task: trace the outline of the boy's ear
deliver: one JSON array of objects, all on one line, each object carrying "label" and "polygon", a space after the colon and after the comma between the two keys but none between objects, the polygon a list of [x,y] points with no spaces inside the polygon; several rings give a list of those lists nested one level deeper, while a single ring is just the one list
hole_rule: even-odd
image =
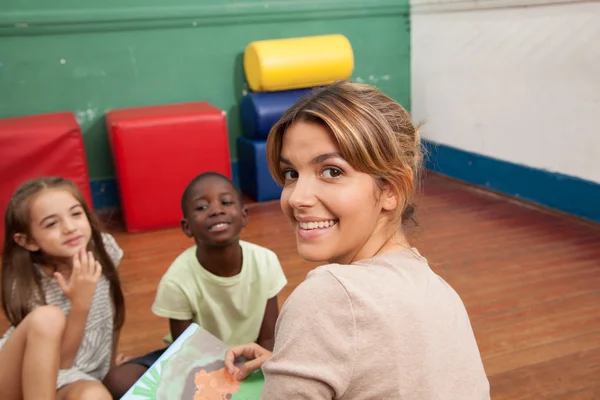
[{"label": "boy's ear", "polygon": [[182,230],[187,237],[193,237],[193,234],[189,226],[189,224],[186,218],[182,218],[180,222]]},{"label": "boy's ear", "polygon": [[247,207],[243,205],[241,209],[242,221],[242,226],[245,227],[247,226],[249,218],[248,215],[248,211]]},{"label": "boy's ear", "polygon": [[40,250],[40,248],[33,240],[29,240],[27,236],[27,235],[21,233],[17,233],[13,235],[13,239],[18,245],[31,252],[34,252]]}]

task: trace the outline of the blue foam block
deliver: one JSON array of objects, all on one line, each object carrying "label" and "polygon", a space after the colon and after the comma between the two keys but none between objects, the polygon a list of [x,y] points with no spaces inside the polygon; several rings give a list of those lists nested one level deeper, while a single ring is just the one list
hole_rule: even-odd
[{"label": "blue foam block", "polygon": [[257,140],[265,140],[271,128],[281,117],[286,110],[296,103],[299,99],[312,92],[315,88],[303,89],[274,92],[251,92],[244,96],[240,104],[240,112],[243,131],[243,135],[247,138]]},{"label": "blue foam block", "polygon": [[242,192],[259,202],[273,200],[280,198],[282,188],[274,181],[270,174],[267,163],[266,156],[266,142],[263,140],[252,140],[242,137],[238,137],[237,142],[237,150],[239,181]]}]

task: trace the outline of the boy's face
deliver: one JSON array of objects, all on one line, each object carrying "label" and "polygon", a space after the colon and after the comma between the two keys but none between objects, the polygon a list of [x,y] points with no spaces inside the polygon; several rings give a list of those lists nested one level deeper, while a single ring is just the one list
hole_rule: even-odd
[{"label": "boy's face", "polygon": [[246,225],[248,220],[247,211],[241,203],[237,192],[229,181],[218,177],[207,177],[196,183],[190,192],[186,207],[186,213],[181,222],[184,233],[189,237],[193,237],[198,245],[217,246],[226,246],[238,240],[240,232]]}]

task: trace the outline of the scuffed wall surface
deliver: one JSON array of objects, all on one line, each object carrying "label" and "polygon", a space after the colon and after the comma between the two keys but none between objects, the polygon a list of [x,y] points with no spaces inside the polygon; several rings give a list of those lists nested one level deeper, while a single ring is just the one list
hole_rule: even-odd
[{"label": "scuffed wall surface", "polygon": [[423,131],[425,138],[446,145],[515,163],[581,178],[600,183],[600,2],[570,2],[544,1],[553,5],[540,5],[542,0],[528,2],[532,7],[517,6],[517,1],[482,0],[478,2],[449,0],[435,4],[428,0],[414,0],[411,24],[412,34],[412,112],[415,118],[426,122]]}]

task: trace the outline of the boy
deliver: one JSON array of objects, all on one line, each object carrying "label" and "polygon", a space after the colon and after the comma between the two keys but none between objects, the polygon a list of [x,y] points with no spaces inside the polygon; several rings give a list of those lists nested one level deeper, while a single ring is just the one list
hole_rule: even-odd
[{"label": "boy", "polygon": [[[278,316],[277,294],[286,286],[287,281],[276,255],[271,250],[240,240],[239,235],[248,222],[247,209],[243,206],[240,192],[228,178],[220,174],[209,172],[200,175],[193,179],[184,191],[181,202],[183,216],[181,226],[184,233],[195,240],[195,244],[179,255],[161,279],[152,309],[154,314],[169,319],[170,333],[166,340],[170,345],[193,321],[228,345],[233,346],[249,342],[255,342],[268,349],[273,349],[275,323]],[[104,382],[114,397],[119,399],[144,374],[166,349],[160,349],[111,369]]]}]

